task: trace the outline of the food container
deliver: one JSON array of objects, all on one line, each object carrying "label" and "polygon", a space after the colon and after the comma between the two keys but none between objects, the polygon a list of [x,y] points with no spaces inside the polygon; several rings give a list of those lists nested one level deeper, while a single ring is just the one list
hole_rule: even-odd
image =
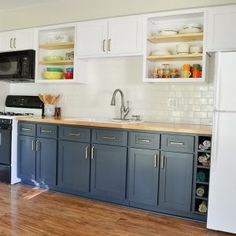
[{"label": "food container", "polygon": [[189,44],[187,43],[180,43],[176,45],[176,53],[179,54],[188,54],[189,52]]},{"label": "food container", "polygon": [[63,68],[57,67],[48,67],[47,66],[46,71],[53,72],[63,72]]},{"label": "food container", "polygon": [[198,53],[202,53],[202,47],[198,46],[191,46],[190,48],[190,52],[191,54]]},{"label": "food container", "polygon": [[67,79],[73,79],[73,72],[68,72],[64,73],[64,78]]},{"label": "food container", "polygon": [[44,114],[46,117],[50,117],[54,116],[55,112],[55,105],[53,104],[44,104]]},{"label": "food container", "polygon": [[63,72],[50,71],[46,71],[42,73],[43,78],[45,79],[52,80],[56,80],[63,79]]},{"label": "food container", "polygon": [[65,59],[61,56],[54,56],[50,55],[52,56],[46,56],[42,59],[45,61],[59,61]]}]

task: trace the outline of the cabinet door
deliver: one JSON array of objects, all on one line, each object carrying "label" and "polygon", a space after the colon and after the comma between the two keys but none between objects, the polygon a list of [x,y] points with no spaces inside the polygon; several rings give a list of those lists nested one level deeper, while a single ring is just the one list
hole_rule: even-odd
[{"label": "cabinet door", "polygon": [[234,22],[236,22],[236,5],[232,5],[234,6],[226,6],[211,8],[208,9],[207,16],[207,50],[210,51],[224,51],[235,50],[236,48],[236,27],[233,26]]},{"label": "cabinet door", "polygon": [[163,208],[180,211],[188,212],[191,208],[191,195],[192,185],[193,163],[193,154],[178,153],[166,152],[161,152],[160,169],[160,177],[159,200],[159,206]]},{"label": "cabinet door", "polygon": [[97,21],[81,22],[77,24],[77,39],[78,43],[77,50],[77,56],[80,57],[93,57],[100,56],[106,54],[106,49],[107,29],[107,21],[105,20],[99,20]]},{"label": "cabinet door", "polygon": [[59,141],[59,151],[58,174],[58,185],[63,188],[76,191],[83,192],[88,192],[89,190],[90,165],[90,153],[89,149],[90,145],[86,143],[81,143],[70,141]]},{"label": "cabinet door", "polygon": [[91,164],[91,192],[95,195],[101,197],[106,200],[115,201],[120,201],[125,200],[126,191],[126,182],[127,148],[123,147],[112,146],[106,145],[93,145],[92,148],[91,159],[92,157]]},{"label": "cabinet door", "polygon": [[133,16],[131,17],[125,17],[110,19],[109,22],[109,26],[108,47],[108,53],[112,55],[118,55],[141,54],[142,52],[142,18],[138,16]]},{"label": "cabinet door", "polygon": [[5,51],[25,50],[29,49],[33,49],[33,29],[25,29],[23,30],[18,30],[14,31],[4,32],[0,34],[0,43],[1,41],[0,47],[0,51],[4,52]]},{"label": "cabinet door", "polygon": [[57,157],[57,140],[53,139],[39,138],[38,137],[36,142],[37,160],[37,172],[36,170],[37,176],[37,180],[39,184],[43,187],[47,188],[49,186],[54,186],[56,185],[56,181]]},{"label": "cabinet door", "polygon": [[139,203],[157,206],[158,181],[159,164],[158,157],[158,152],[154,150],[137,149],[131,148],[129,150],[128,165],[129,181],[128,179],[129,193],[129,200],[134,202]]},{"label": "cabinet door", "polygon": [[36,165],[35,145],[35,139],[34,137],[26,136],[19,136],[18,143],[18,151],[19,163],[18,170],[19,176],[21,179],[30,181],[31,180],[35,181]]}]

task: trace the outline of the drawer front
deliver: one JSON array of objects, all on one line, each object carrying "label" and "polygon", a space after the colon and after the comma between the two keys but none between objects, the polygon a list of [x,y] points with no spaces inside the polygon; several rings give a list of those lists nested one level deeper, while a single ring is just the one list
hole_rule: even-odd
[{"label": "drawer front", "polygon": [[162,135],[161,144],[162,151],[163,150],[167,151],[182,152],[187,152],[192,153],[194,150],[194,138],[193,136],[177,135],[164,135],[166,134]]},{"label": "drawer front", "polygon": [[155,149],[159,149],[160,145],[160,134],[151,133],[137,132],[130,132],[129,137],[129,146],[132,147],[142,148]]},{"label": "drawer front", "polygon": [[23,135],[34,136],[36,135],[36,124],[23,122],[19,122],[18,127],[18,131],[19,135]]},{"label": "drawer front", "polygon": [[42,124],[38,124],[37,127],[37,135],[38,137],[53,138],[57,138],[57,126],[55,125]]},{"label": "drawer front", "polygon": [[93,133],[92,137],[93,143],[104,144],[108,144],[122,146],[127,146],[127,132],[125,131],[102,129],[93,129]]},{"label": "drawer front", "polygon": [[88,128],[83,128],[75,126],[60,126],[59,129],[59,135],[60,139],[75,141],[86,142],[90,142],[90,129]]}]

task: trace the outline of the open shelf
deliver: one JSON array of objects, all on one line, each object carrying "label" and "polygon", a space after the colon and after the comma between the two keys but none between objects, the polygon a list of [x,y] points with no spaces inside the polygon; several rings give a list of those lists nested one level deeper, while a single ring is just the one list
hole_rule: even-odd
[{"label": "open shelf", "polygon": [[197,53],[195,54],[177,54],[171,55],[155,56],[147,56],[147,60],[152,61],[156,61],[173,60],[201,60],[203,56],[203,54],[201,53]]},{"label": "open shelf", "polygon": [[168,35],[155,35],[148,37],[148,41],[152,42],[153,43],[173,42],[181,42],[195,41],[199,41],[203,40],[203,34],[202,32],[200,33],[188,33],[184,34]]},{"label": "open shelf", "polygon": [[210,169],[210,167],[209,166],[197,165],[197,168],[202,169]]},{"label": "open shelf", "polygon": [[144,82],[149,82],[153,83],[160,82],[166,83],[167,82],[172,83],[177,82],[190,83],[188,82],[195,83],[200,83],[204,82],[203,78],[146,78],[145,77]]},{"label": "open shelf", "polygon": [[65,42],[63,43],[50,43],[39,45],[39,48],[46,49],[52,49],[50,50],[59,49],[65,49],[74,48],[74,42]]},{"label": "open shelf", "polygon": [[75,62],[72,60],[59,60],[57,61],[40,61],[39,64],[44,65],[71,65]]}]

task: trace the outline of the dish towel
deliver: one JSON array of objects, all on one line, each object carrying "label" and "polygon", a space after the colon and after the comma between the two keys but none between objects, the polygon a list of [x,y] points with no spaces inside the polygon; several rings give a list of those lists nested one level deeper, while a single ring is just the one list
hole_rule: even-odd
[{"label": "dish towel", "polygon": [[205,189],[206,191],[205,186],[199,186],[196,190],[196,195],[200,197],[203,197],[205,193]]}]

